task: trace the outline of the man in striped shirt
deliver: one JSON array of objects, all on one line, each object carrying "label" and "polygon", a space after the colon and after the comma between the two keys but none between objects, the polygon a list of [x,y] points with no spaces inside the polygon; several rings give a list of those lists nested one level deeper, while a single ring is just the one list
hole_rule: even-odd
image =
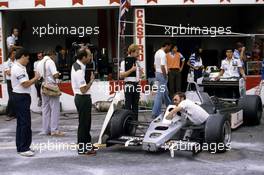
[{"label": "man in striped shirt", "polygon": [[197,82],[197,79],[201,77],[202,77],[203,70],[204,68],[201,56],[202,50],[201,48],[197,47],[195,50],[195,51],[191,56],[188,62],[186,63],[190,66],[191,70],[189,70],[193,73],[194,77],[194,81]]}]

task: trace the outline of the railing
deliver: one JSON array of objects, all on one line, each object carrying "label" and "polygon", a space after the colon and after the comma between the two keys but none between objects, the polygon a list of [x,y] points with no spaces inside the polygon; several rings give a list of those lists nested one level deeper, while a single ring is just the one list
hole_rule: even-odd
[{"label": "railing", "polygon": [[262,61],[248,61],[246,64],[247,75],[260,75],[261,73],[262,65]]}]

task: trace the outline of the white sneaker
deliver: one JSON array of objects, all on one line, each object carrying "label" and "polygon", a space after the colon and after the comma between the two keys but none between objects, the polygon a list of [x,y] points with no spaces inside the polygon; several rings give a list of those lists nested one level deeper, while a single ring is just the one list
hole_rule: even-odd
[{"label": "white sneaker", "polygon": [[34,156],[34,152],[33,152],[30,150],[28,151],[18,153],[22,156],[29,157],[30,157]]},{"label": "white sneaker", "polygon": [[42,136],[47,136],[51,134],[49,133],[48,133],[41,131],[43,132],[41,132],[37,135]]}]

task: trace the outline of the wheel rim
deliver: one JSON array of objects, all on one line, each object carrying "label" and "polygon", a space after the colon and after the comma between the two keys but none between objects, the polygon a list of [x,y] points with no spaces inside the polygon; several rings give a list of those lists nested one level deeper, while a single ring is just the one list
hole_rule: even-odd
[{"label": "wheel rim", "polygon": [[230,125],[228,121],[227,120],[224,124],[223,131],[223,136],[224,140],[223,141],[225,145],[226,145],[231,142],[231,129]]}]

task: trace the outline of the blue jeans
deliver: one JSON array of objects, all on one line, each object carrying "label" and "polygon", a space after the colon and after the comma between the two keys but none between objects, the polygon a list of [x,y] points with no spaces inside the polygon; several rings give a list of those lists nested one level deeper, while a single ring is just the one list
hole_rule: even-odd
[{"label": "blue jeans", "polygon": [[167,85],[167,81],[169,80],[165,79],[165,78],[162,73],[155,72],[156,77],[156,81],[158,81],[158,89],[154,100],[154,104],[152,110],[152,116],[155,117],[159,116],[161,113],[162,102],[164,101],[166,106],[170,105],[171,103],[171,99],[170,101]]}]

